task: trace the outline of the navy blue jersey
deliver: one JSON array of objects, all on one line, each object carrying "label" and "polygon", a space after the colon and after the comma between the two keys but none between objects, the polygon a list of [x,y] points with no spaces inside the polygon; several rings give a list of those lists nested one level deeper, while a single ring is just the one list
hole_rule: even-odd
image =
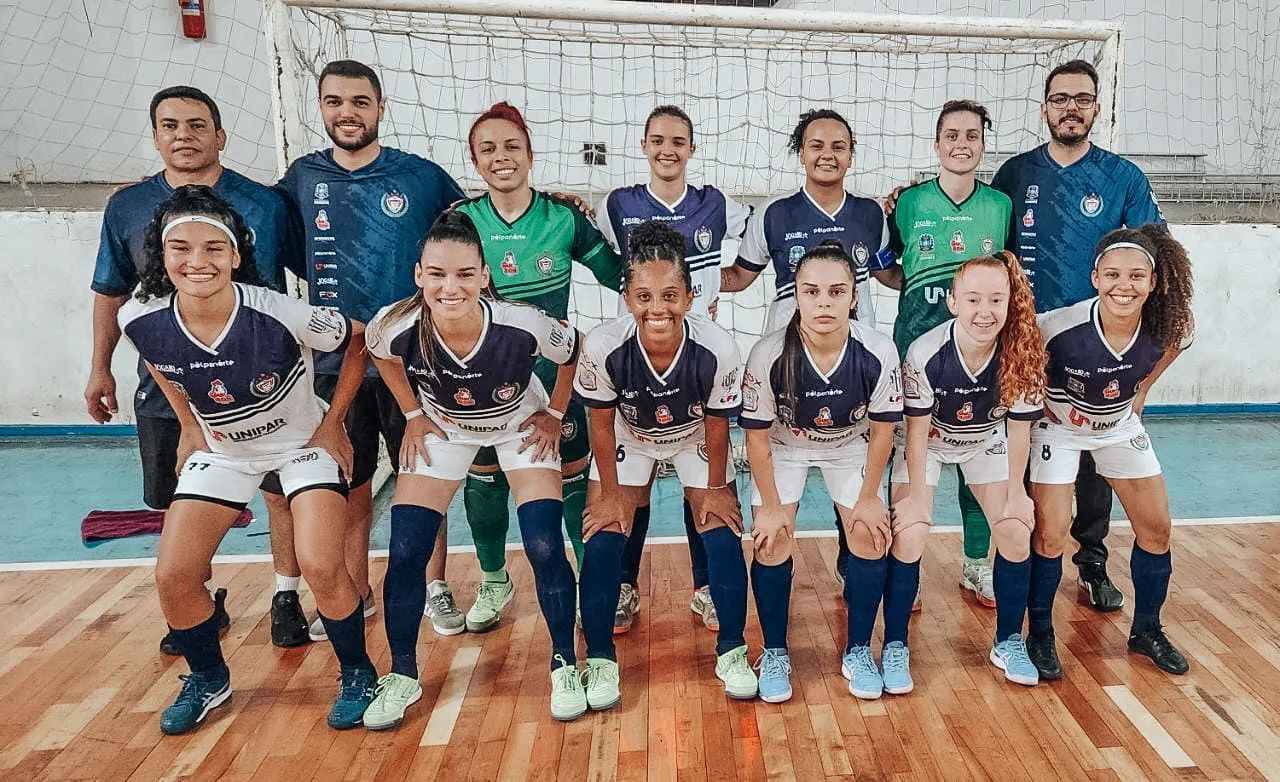
[{"label": "navy blue jersey", "polygon": [[856,282],[863,288],[870,272],[890,268],[893,264],[893,256],[889,249],[889,232],[885,216],[879,204],[873,200],[846,193],[841,207],[833,214],[828,214],[802,189],[791,195],[774,198],[753,214],[738,255],[737,263],[750,271],[760,272],[772,263],[776,276],[775,301],[794,297],[794,272],[799,260],[810,250],[827,240],[837,240],[857,263]]},{"label": "navy blue jersey", "polygon": [[192,337],[180,318],[174,293],[142,303],[133,298],[120,309],[119,322],[124,335],[145,359],[172,383],[187,399],[206,436],[211,451],[244,461],[278,455],[307,445],[323,417],[323,409],[313,390],[313,350],[343,352],[350,337],[350,323],[343,317],[265,288],[235,284],[236,306],[222,334],[211,347]]},{"label": "navy blue jersey", "polygon": [[378,312],[366,330],[369,353],[379,359],[398,358],[403,362],[407,376],[425,410],[446,429],[481,437],[509,430],[546,405],[551,389],[545,389],[533,370],[540,356],[561,365],[575,361],[578,350],[577,331],[564,321],[554,320],[531,305],[480,299],[485,320],[479,340],[466,356],[457,356],[437,338],[431,362],[424,360],[419,333],[419,311],[392,318],[389,305]]},{"label": "navy blue jersey", "polygon": [[932,416],[929,437],[929,449],[964,451],[986,443],[994,432],[1002,427],[1005,417],[1023,420],[1038,420],[1043,414],[1040,406],[1017,401],[1010,407],[1000,403],[998,377],[1001,351],[997,347],[984,365],[975,373],[970,371],[961,354],[955,338],[956,321],[952,319],[929,330],[910,345],[902,370],[903,391],[905,414],[909,416]]},{"label": "navy blue jersey", "polygon": [[[146,232],[154,218],[157,207],[174,193],[162,171],[142,181],[119,190],[110,197],[105,209],[100,241],[91,288],[95,292],[109,296],[128,296],[135,290],[145,263],[143,248]],[[213,188],[243,219],[253,235],[256,265],[266,284],[276,291],[285,291],[284,269],[295,260],[300,250],[294,242],[287,205],[271,189],[225,167]],[[145,368],[139,362],[139,384],[135,400],[135,414],[144,417],[174,418],[173,412]]]},{"label": "navy blue jersey", "polygon": [[603,323],[587,334],[575,379],[575,389],[586,406],[598,408],[617,408],[629,431],[637,440],[667,446],[702,437],[704,417],[710,415],[731,418],[740,413],[741,360],[735,337],[704,315],[690,313],[684,320],[684,339],[671,364],[662,372],[656,371],[639,340],[635,318],[629,315]]},{"label": "navy blue jersey", "polygon": [[[368,322],[380,308],[415,292],[413,273],[426,233],[440,213],[465,195],[453,179],[437,164],[401,150],[383,147],[374,162],[352,172],[335,163],[331,150],[315,152],[294,161],[276,187],[297,211],[306,247],[294,272],[308,281],[312,304],[330,308],[360,322]],[[341,362],[323,359],[318,366],[320,374],[336,374]]]},{"label": "navy blue jersey", "polygon": [[739,423],[744,428],[766,429],[772,427],[771,440],[783,446],[810,449],[832,449],[853,443],[855,439],[868,436],[869,421],[896,422],[902,419],[903,404],[898,353],[891,339],[873,328],[857,322],[851,322],[848,341],[840,358],[828,374],[819,371],[806,349],[799,364],[794,409],[781,397],[785,368],[781,360],[786,330],[775,331],[759,341],[750,352],[743,383],[743,405]]},{"label": "navy blue jersey", "polygon": [[719,269],[721,262],[723,241],[727,237],[740,238],[745,230],[751,208],[737,202],[709,184],[699,189],[688,184],[684,195],[675,204],[668,204],[656,196],[646,183],[612,190],[597,206],[597,225],[618,254],[625,258],[629,256],[628,241],[630,232],[637,224],[656,219],[685,237],[685,259],[689,266],[694,286],[694,311],[705,314],[709,305],[719,294]]},{"label": "navy blue jersey", "polygon": [[1090,280],[1096,244],[1111,230],[1165,221],[1146,177],[1135,164],[1094,144],[1082,159],[1065,168],[1054,162],[1044,145],[1005,161],[996,174],[991,185],[1009,196],[1014,205],[1008,245],[1021,259],[1034,289],[1037,311],[1046,312],[1091,298],[1095,294]]},{"label": "navy blue jersey", "polygon": [[1117,353],[1103,337],[1097,297],[1038,316],[1038,323],[1048,351],[1046,412],[1051,419],[1080,434],[1099,434],[1108,432],[1127,421],[1133,415],[1132,403],[1140,384],[1151,372],[1164,354],[1164,348],[1139,327],[1130,344]]}]

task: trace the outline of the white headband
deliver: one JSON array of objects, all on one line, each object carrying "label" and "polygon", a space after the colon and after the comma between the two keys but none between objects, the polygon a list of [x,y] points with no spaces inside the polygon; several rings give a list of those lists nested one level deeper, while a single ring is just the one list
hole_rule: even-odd
[{"label": "white headband", "polygon": [[1095,270],[1100,261],[1105,254],[1113,250],[1126,248],[1140,251],[1147,259],[1153,271],[1156,264],[1155,259],[1147,249],[1138,244],[1130,242],[1118,242],[1108,246],[1100,253],[1096,257],[1093,265]]},{"label": "white headband", "polygon": [[226,235],[234,248],[238,249],[238,243],[231,229],[220,220],[202,215],[186,215],[177,217],[165,224],[160,235],[162,244],[169,234],[176,226],[186,223],[203,223],[219,229]]}]

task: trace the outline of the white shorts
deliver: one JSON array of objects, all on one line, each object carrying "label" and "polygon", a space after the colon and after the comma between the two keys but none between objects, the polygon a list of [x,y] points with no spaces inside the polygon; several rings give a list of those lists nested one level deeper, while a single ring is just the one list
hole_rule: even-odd
[{"label": "white shorts", "polygon": [[334,459],[323,448],[303,448],[286,452],[276,456],[250,460],[233,459],[217,453],[196,450],[186,461],[179,475],[174,500],[202,500],[242,510],[254,495],[266,474],[277,471],[283,493],[290,500],[302,492],[314,489],[325,489],[337,492],[345,497],[347,493],[347,481]]},{"label": "white shorts", "polygon": [[[926,454],[926,483],[930,486],[937,486],[943,464],[957,464],[967,485],[978,485],[1009,480],[1006,436],[997,429],[986,442],[972,448],[959,450],[928,448]],[[895,428],[895,447],[890,478],[894,484],[909,484],[905,444],[905,436],[900,434],[900,425]]]},{"label": "white shorts", "polygon": [[418,457],[413,469],[408,473],[444,480],[461,480],[465,478],[479,450],[489,444],[495,448],[499,466],[504,473],[527,468],[540,468],[561,471],[561,461],[558,455],[540,461],[533,458],[535,450],[533,446],[519,452],[527,433],[512,429],[505,431],[500,439],[485,438],[486,442],[477,442],[472,438],[461,438],[445,441],[432,434],[425,437],[425,445],[430,464]]},{"label": "white shorts", "polygon": [[[617,433],[618,443],[615,454],[619,484],[626,486],[644,486],[648,484],[658,461],[668,460],[672,462],[682,486],[689,488],[708,488],[708,458],[704,441],[691,439],[673,446],[664,447],[641,442]],[[726,485],[736,478],[731,451],[726,457],[726,473],[722,485]],[[599,481],[597,459],[593,459],[590,468],[590,480]]]},{"label": "white shorts", "polygon": [[1082,436],[1058,424],[1043,420],[1032,427],[1031,438],[1030,471],[1032,483],[1049,484],[1071,484],[1076,480],[1081,452],[1091,452],[1099,475],[1107,478],[1134,479],[1150,477],[1161,474],[1162,470],[1147,433],[1138,419],[1134,418],[1131,425],[1125,425],[1122,430],[1096,436]]},{"label": "white shorts", "polygon": [[[826,451],[787,448],[775,445],[772,449],[774,480],[781,503],[785,505],[799,502],[803,494],[810,467],[820,470],[831,498],[836,504],[849,508],[853,507],[861,491],[863,481],[866,477],[866,451],[862,449],[845,449]],[[753,478],[752,506],[760,506],[763,500]]]}]

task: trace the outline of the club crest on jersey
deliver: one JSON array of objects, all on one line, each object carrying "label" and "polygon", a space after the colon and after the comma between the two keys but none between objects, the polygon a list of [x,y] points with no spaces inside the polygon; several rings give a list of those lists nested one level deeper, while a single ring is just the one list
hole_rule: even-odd
[{"label": "club crest on jersey", "polygon": [[1071,393],[1081,396],[1085,394],[1085,387],[1083,382],[1077,378],[1067,377],[1067,390]]},{"label": "club crest on jersey", "polygon": [[758,392],[753,388],[744,387],[742,391],[743,412],[755,412],[758,408]]},{"label": "club crest on jersey", "polygon": [[561,431],[562,440],[570,440],[575,436],[577,429],[575,422],[571,420],[566,420],[562,422]]},{"label": "club crest on jersey", "polygon": [[587,391],[596,391],[598,388],[598,380],[595,372],[591,369],[581,368],[578,374],[578,381],[582,388]]},{"label": "club crest on jersey", "polygon": [[1039,189],[1038,185],[1032,184],[1027,187],[1025,198],[1025,203],[1038,203]]},{"label": "club crest on jersey", "polygon": [[903,394],[906,399],[920,399],[919,380],[916,372],[913,367],[908,366],[903,374]]},{"label": "club crest on jersey", "polygon": [[1022,224],[1027,228],[1032,228],[1035,224],[1034,210],[1032,208],[1028,208],[1022,218]]},{"label": "club crest on jersey", "polygon": [[250,383],[250,390],[253,395],[260,398],[264,398],[268,396],[277,388],[280,379],[278,373],[263,373]]},{"label": "club crest on jersey", "polygon": [[701,460],[705,462],[709,461],[708,451],[705,442],[700,442],[697,446],[697,453]]},{"label": "club crest on jersey", "polygon": [[544,276],[550,274],[555,263],[549,254],[544,253],[536,260],[536,266],[540,274]]},{"label": "club crest on jersey", "polygon": [[966,246],[962,231],[958,230],[953,233],[950,242],[951,251],[958,253],[965,252]]},{"label": "club crest on jersey", "polygon": [[315,224],[318,230],[325,231],[330,230],[331,226],[326,210],[322,209],[317,212],[315,219]]},{"label": "club crest on jersey", "polygon": [[512,276],[518,274],[518,267],[516,263],[515,254],[511,251],[507,251],[504,255],[500,265],[501,270],[505,275]]},{"label": "club crest on jersey", "polygon": [[314,204],[328,204],[329,192],[329,187],[327,183],[322,182],[316,184],[314,192],[313,201]]},{"label": "club crest on jersey", "polygon": [[865,418],[867,414],[868,408],[867,403],[862,403],[850,413],[850,419],[851,423],[856,424]]},{"label": "club crest on jersey", "polygon": [[1142,451],[1148,450],[1150,446],[1149,436],[1144,433],[1130,439],[1130,444],[1136,449]]},{"label": "club crest on jersey", "polygon": [[634,424],[638,419],[638,411],[636,407],[626,403],[620,404],[620,409],[625,419]]},{"label": "club crest on jersey", "polygon": [[1004,417],[1005,417],[1009,409],[1007,406],[998,404],[989,411],[989,418],[994,421],[999,420]]},{"label": "club crest on jersey", "polygon": [[387,216],[395,218],[404,214],[407,209],[408,203],[408,199],[404,194],[397,190],[391,190],[384,194],[381,199],[381,209]]},{"label": "club crest on jersey", "polygon": [[794,272],[799,262],[805,254],[805,248],[802,246],[796,245],[789,248],[789,268]]},{"label": "club crest on jersey", "polygon": [[1007,447],[1005,441],[1001,441],[996,443],[985,451],[987,455],[1003,455],[1007,453]]},{"label": "club crest on jersey", "polygon": [[674,420],[669,408],[665,405],[659,405],[655,411],[655,418],[658,423],[663,424],[669,424]]},{"label": "club crest on jersey", "polygon": [[702,418],[704,414],[703,407],[700,402],[693,402],[688,409],[688,413],[691,418]]},{"label": "club crest on jersey", "polygon": [[233,403],[235,400],[234,396],[230,394],[223,381],[219,379],[215,379],[211,382],[211,386],[208,395],[214,402],[224,405]]},{"label": "club crest on jersey", "polygon": [[475,405],[475,400],[471,391],[467,388],[459,388],[454,395],[455,402],[460,405],[466,407],[471,407]]},{"label": "club crest on jersey", "polygon": [[864,266],[867,264],[869,257],[868,249],[865,244],[859,242],[854,245],[852,254],[855,260],[860,266]]},{"label": "club crest on jersey", "polygon": [[957,411],[956,416],[957,420],[965,422],[972,420],[974,416],[973,411],[973,406],[972,402],[965,402],[961,408]]},{"label": "club crest on jersey", "polygon": [[923,254],[929,254],[935,252],[935,240],[933,235],[928,233],[924,233],[919,236],[918,242],[919,252]]},{"label": "club crest on jersey", "polygon": [[994,240],[990,237],[984,237],[981,241],[981,246],[983,254],[991,254],[994,248]]},{"label": "club crest on jersey", "polygon": [[492,395],[494,402],[504,403],[512,401],[517,395],[519,391],[519,386],[512,382],[507,382],[495,389]]},{"label": "club crest on jersey", "polygon": [[705,225],[701,225],[694,234],[694,239],[695,245],[700,252],[706,252],[710,249],[712,241],[712,231]]},{"label": "club crest on jersey", "polygon": [[1112,379],[1104,389],[1102,393],[1103,397],[1107,399],[1115,399],[1120,396],[1120,392],[1118,380]]},{"label": "club crest on jersey", "polygon": [[823,406],[819,410],[814,420],[815,424],[820,427],[831,427],[834,423],[829,407]]},{"label": "club crest on jersey", "polygon": [[1080,203],[1081,212],[1088,217],[1096,217],[1101,211],[1104,204],[1102,197],[1095,193],[1091,193],[1083,197]]}]

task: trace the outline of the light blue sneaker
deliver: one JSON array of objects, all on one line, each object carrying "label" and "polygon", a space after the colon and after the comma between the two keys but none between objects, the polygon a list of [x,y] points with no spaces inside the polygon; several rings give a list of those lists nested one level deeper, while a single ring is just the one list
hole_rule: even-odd
[{"label": "light blue sneaker", "polygon": [[992,647],[989,658],[994,665],[1004,671],[1006,679],[1016,683],[1031,686],[1037,685],[1039,681],[1039,672],[1029,657],[1024,638],[1019,634],[1015,633]]},{"label": "light blue sneaker", "polygon": [[904,643],[895,641],[888,644],[884,647],[882,654],[883,686],[885,692],[896,695],[910,693],[914,686],[909,670],[909,649]]},{"label": "light blue sneaker", "polygon": [[765,649],[757,662],[755,667],[760,671],[758,689],[760,699],[769,703],[779,703],[789,700],[793,693],[790,681],[791,667],[788,652],[784,649]]},{"label": "light blue sneaker", "polygon": [[848,650],[842,661],[842,674],[849,682],[849,692],[860,699],[878,699],[883,692],[884,682],[874,660],[869,646],[857,646]]}]

